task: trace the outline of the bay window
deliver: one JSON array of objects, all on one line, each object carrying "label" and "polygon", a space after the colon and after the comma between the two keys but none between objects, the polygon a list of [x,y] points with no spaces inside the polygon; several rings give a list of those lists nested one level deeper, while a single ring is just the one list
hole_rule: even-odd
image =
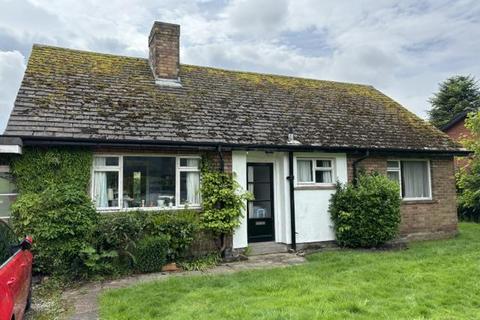
[{"label": "bay window", "polygon": [[400,186],[402,198],[406,200],[414,200],[431,199],[431,188],[430,165],[428,160],[393,160],[391,161],[387,161],[387,175],[390,179],[398,182]]},{"label": "bay window", "polygon": [[310,159],[298,158],[296,164],[297,162],[297,183],[300,185],[323,185],[327,184],[330,185],[334,183],[333,176],[333,159]]},{"label": "bay window", "polygon": [[196,157],[172,156],[95,156],[93,167],[92,196],[96,206],[99,209],[157,208],[169,208],[183,206],[200,206],[200,200],[200,159]]}]

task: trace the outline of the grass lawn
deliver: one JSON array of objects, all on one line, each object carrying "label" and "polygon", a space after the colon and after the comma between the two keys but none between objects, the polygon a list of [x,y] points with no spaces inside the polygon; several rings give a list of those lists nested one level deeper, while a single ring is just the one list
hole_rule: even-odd
[{"label": "grass lawn", "polygon": [[278,269],[243,272],[229,275],[178,277],[117,290],[108,291],[100,297],[101,319],[287,319],[480,319],[480,224],[460,224],[461,235],[457,239],[410,244],[409,250],[390,252],[342,251],[317,253],[308,257],[309,262],[304,265]]}]

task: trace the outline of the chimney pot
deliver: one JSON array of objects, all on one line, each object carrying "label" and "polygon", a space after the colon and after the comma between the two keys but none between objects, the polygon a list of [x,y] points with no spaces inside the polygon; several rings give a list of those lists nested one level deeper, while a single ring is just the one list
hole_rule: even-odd
[{"label": "chimney pot", "polygon": [[178,86],[180,85],[179,72],[179,47],[180,25],[156,21],[154,23],[149,36],[149,63],[157,83],[163,85],[171,85]]}]

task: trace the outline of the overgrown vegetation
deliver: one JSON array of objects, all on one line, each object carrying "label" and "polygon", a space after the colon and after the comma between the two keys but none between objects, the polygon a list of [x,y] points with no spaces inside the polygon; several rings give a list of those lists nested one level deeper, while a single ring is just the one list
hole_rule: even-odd
[{"label": "overgrown vegetation", "polygon": [[385,176],[375,172],[370,174],[363,173],[359,175],[357,185],[350,184],[346,185],[337,184],[336,193],[332,195],[330,202],[330,210],[338,244],[342,246],[351,247],[377,247],[393,239],[397,234],[400,221],[400,192],[398,183],[392,181]]},{"label": "overgrown vegetation", "polygon": [[457,175],[457,185],[459,193],[458,198],[459,210],[460,218],[478,222],[480,221],[480,111],[476,113],[470,113],[465,123],[466,127],[471,131],[472,137],[464,141],[465,146],[470,150],[474,151],[473,156],[468,160],[468,165],[460,169],[460,171]]},{"label": "overgrown vegetation", "polygon": [[220,238],[220,252],[223,256],[227,245],[226,241],[227,237],[232,235],[234,230],[240,225],[240,220],[243,214],[245,207],[245,201],[253,199],[252,193],[242,191],[239,185],[234,178],[232,174],[212,170],[209,165],[203,165],[202,170],[202,180],[201,189],[203,210],[202,219],[202,224],[204,228]]},{"label": "overgrown vegetation", "polygon": [[14,228],[19,235],[31,234],[34,238],[35,271],[43,274],[59,276],[75,279],[118,274],[125,274],[138,271],[143,272],[159,270],[164,263],[184,259],[189,247],[200,229],[199,213],[191,210],[150,212],[139,211],[100,215],[94,208],[88,193],[92,156],[89,150],[67,148],[35,149],[26,148],[23,156],[13,160],[12,167],[17,182],[20,195],[12,207],[12,219]]}]

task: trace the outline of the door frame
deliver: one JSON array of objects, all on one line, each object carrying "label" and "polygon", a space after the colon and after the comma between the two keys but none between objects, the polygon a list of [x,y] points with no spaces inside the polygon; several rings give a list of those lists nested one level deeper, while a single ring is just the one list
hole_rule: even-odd
[{"label": "door frame", "polygon": [[274,242],[276,241],[276,225],[275,202],[275,197],[274,178],[275,174],[274,169],[275,169],[273,161],[260,162],[258,161],[248,162],[247,160],[246,167],[246,186],[248,191],[249,178],[248,180],[248,170],[249,166],[268,166],[270,170],[270,201],[271,209],[272,231],[272,235],[271,240],[261,241],[250,241],[250,235],[248,225],[249,219],[249,211],[248,200],[247,203],[246,213],[247,223],[247,241],[248,243]]}]

